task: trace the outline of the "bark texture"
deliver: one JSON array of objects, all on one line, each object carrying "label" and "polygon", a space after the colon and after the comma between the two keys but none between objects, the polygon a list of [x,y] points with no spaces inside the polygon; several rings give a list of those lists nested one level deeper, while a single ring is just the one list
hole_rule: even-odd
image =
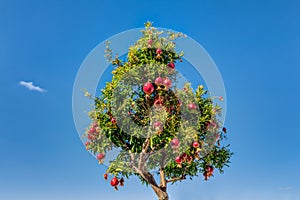
[{"label": "bark texture", "polygon": [[164,189],[157,186],[151,185],[152,188],[156,194],[158,198],[158,200],[169,200],[169,199],[168,195],[166,191],[164,191]]}]

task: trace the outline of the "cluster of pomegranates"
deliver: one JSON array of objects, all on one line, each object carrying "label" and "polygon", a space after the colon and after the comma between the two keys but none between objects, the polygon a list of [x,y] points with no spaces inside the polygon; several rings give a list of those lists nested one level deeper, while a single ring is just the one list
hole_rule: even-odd
[{"label": "cluster of pomegranates", "polygon": [[[172,81],[168,78],[167,77],[165,78],[157,77],[154,82],[158,89],[164,89],[166,90],[170,88],[171,86],[172,88]],[[148,95],[152,94],[153,93],[155,89],[154,85],[150,82],[146,82],[143,86],[143,92]]]},{"label": "cluster of pomegranates", "polygon": [[[157,86],[158,88],[169,89],[171,86],[172,88],[172,81],[168,78],[157,77],[154,82]],[[150,82],[148,82],[144,84],[143,89],[144,93],[146,93],[148,95],[152,94],[154,91],[154,85]],[[160,59],[163,52],[159,47],[157,50],[156,48],[156,58]],[[176,69],[175,68],[175,63],[173,62],[171,62],[167,64],[167,67],[172,70]],[[149,40],[148,43],[148,45],[152,45],[153,41],[151,40]]]},{"label": "cluster of pomegranates", "polygon": [[[172,81],[167,77],[163,78],[159,76],[156,79],[155,77],[154,83],[152,83],[149,81],[144,84],[142,89],[144,93],[148,96],[151,95],[156,89],[157,91],[162,90],[167,91],[168,89],[172,87]],[[156,95],[154,100],[154,104],[152,104],[156,107],[163,107],[165,102],[169,101],[170,96],[166,96]],[[158,130],[158,132],[161,132],[162,130],[162,124],[159,122],[155,122],[154,124],[154,128]],[[174,105],[168,105],[170,106],[165,106],[166,111],[170,113],[175,109]]]},{"label": "cluster of pomegranates", "polygon": [[[99,164],[103,164],[104,160],[106,156],[105,153],[99,153],[99,155],[98,153],[96,157],[99,162]],[[87,150],[91,149],[90,148],[91,143],[90,142],[86,142],[85,145]]]},{"label": "cluster of pomegranates", "polygon": [[193,156],[190,155],[189,157],[186,153],[182,153],[182,154],[178,156],[175,158],[175,162],[179,165],[177,166],[180,167],[182,166],[182,163],[187,162],[191,163],[194,159]]},{"label": "cluster of pomegranates", "polygon": [[[181,167],[182,163],[187,162],[191,163],[197,156],[193,156],[193,155],[188,156],[186,153],[182,153],[182,154],[176,157],[175,160],[175,161],[178,165],[178,167]],[[180,143],[179,139],[175,138],[171,141],[171,144],[170,142],[172,148],[175,149],[179,147]],[[200,146],[199,142],[198,141],[194,141],[192,144],[192,147],[196,149],[195,153],[199,153],[198,150]]]},{"label": "cluster of pomegranates", "polygon": [[100,128],[99,130],[98,125],[96,122],[94,122],[88,131],[87,139],[90,140],[86,142],[85,143],[86,150],[90,150],[90,147],[91,143],[90,141],[93,141],[99,136],[99,132]]},{"label": "cluster of pomegranates", "polygon": [[[156,59],[159,60],[161,59],[161,56],[163,52],[162,49],[158,48],[156,50]],[[171,62],[167,65],[170,69],[174,69],[175,68],[175,64],[172,62]],[[152,43],[153,45],[153,40],[149,39],[151,40],[148,40],[148,47],[151,48]],[[182,62],[182,59],[180,59],[180,62]]]},{"label": "cluster of pomegranates", "polygon": [[100,128],[98,126],[97,122],[94,122],[91,127],[88,131],[88,135],[87,136],[88,140],[94,141],[92,140],[94,140],[99,136]]},{"label": "cluster of pomegranates", "polygon": [[203,175],[206,181],[207,180],[208,180],[209,177],[213,176],[214,168],[213,166],[209,165],[207,166],[206,167],[204,172]]},{"label": "cluster of pomegranates", "polygon": [[[172,139],[171,143],[170,143],[173,149],[174,148],[178,148],[180,144],[180,140],[177,138],[173,138],[175,139]],[[196,148],[196,149],[200,147],[200,145],[198,141],[194,141],[192,144],[192,147]]]},{"label": "cluster of pomegranates", "polygon": [[[123,178],[119,179],[116,177],[115,177],[111,179],[110,184],[111,186],[115,188],[115,190],[118,190],[118,186],[124,186],[124,180]],[[103,176],[105,180],[108,180],[108,175],[106,172]]]},{"label": "cluster of pomegranates", "polygon": [[[176,164],[177,162],[177,166],[181,168],[183,163],[186,162],[190,163],[194,161],[195,158],[197,158],[197,156],[189,155],[185,154],[187,153],[182,153],[182,154],[178,156],[175,159]],[[214,168],[213,166],[209,165],[207,167],[206,165],[205,172],[204,171],[203,175],[206,181],[209,177],[213,176]],[[179,139],[175,138],[171,141],[170,145],[171,143],[172,148],[178,148],[180,144],[180,143]],[[200,146],[199,142],[198,141],[194,141],[192,144],[192,147],[196,149],[197,149],[195,153],[199,153],[198,150]]]},{"label": "cluster of pomegranates", "polygon": [[[91,141],[93,141],[99,137],[100,127],[99,127],[97,122],[94,122],[88,131],[88,135],[87,137],[89,141],[85,142],[85,144],[86,150],[90,150],[91,146]],[[99,164],[102,164],[104,161],[105,157],[105,153],[99,153],[96,157],[99,162]]]}]

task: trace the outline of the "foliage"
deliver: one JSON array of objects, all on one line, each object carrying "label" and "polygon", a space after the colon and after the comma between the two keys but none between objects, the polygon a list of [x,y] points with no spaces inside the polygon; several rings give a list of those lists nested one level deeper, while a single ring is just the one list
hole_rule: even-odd
[{"label": "foliage", "polygon": [[[112,71],[113,77],[111,82],[107,82],[105,87],[101,91],[101,95],[94,98],[95,108],[89,114],[93,122],[87,129],[85,136],[88,140],[86,144],[87,149],[96,155],[101,154],[99,162],[103,163],[105,155],[113,149],[121,150],[116,159],[110,161],[107,173],[119,178],[128,178],[132,175],[138,176],[142,182],[153,187],[156,193],[160,196],[159,192],[166,192],[167,183],[172,183],[203,174],[206,180],[214,174],[212,169],[216,168],[222,173],[224,166],[228,166],[231,155],[228,145],[222,143],[226,138],[226,131],[219,119],[221,114],[221,108],[212,102],[214,97],[210,97],[203,86],[198,86],[194,92],[190,83],[186,83],[182,89],[177,86],[180,75],[174,68],[177,62],[182,62],[183,52],[175,52],[175,40],[186,35],[172,32],[165,33],[154,28],[151,23],[147,22],[142,32],[143,36],[134,44],[130,47],[126,58],[120,59],[117,55],[113,55],[109,42],[106,43],[106,58],[116,68]],[[146,93],[143,85],[149,81],[154,88],[152,93]],[[159,173],[160,181],[159,185],[155,180],[156,176],[152,173]],[[164,82],[160,83],[155,82],[157,77],[161,77]],[[172,82],[172,86],[168,85],[166,79]],[[176,139],[180,144],[175,144]]]}]

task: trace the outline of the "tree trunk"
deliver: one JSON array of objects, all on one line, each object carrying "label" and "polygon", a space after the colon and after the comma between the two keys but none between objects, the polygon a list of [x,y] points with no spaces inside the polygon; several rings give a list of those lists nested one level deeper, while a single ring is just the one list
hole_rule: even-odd
[{"label": "tree trunk", "polygon": [[[168,194],[167,194],[166,190],[167,186],[167,182],[164,176],[164,173],[163,168],[160,168],[160,171],[161,183],[159,187],[158,185],[152,174],[151,174],[147,171],[145,171],[143,167],[143,158],[141,158],[140,161],[142,160],[142,162],[139,162],[139,166],[137,167],[133,165],[133,169],[147,182],[149,183],[156,194],[158,198],[158,200],[169,200]],[[144,156],[142,155],[141,155],[139,156]]]},{"label": "tree trunk", "polygon": [[158,200],[169,200],[168,194],[167,193],[165,189],[166,188],[161,188],[154,185],[151,185],[152,188],[156,194],[158,198]]}]

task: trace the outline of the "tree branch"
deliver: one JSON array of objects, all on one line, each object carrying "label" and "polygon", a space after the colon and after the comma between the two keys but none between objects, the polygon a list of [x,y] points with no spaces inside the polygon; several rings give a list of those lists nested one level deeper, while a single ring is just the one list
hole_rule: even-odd
[{"label": "tree branch", "polygon": [[148,160],[148,157],[145,157],[146,154],[150,144],[150,138],[146,138],[142,146],[142,151],[139,158],[138,168],[141,170],[144,168],[144,164],[146,161],[147,158]]},{"label": "tree branch", "polygon": [[159,198],[159,200],[168,200],[169,198],[165,188],[158,186],[157,183],[152,175],[147,171],[143,171],[138,168],[135,166],[133,166],[133,168],[145,181],[149,183],[156,194]]},{"label": "tree branch", "polygon": [[161,187],[163,191],[166,191],[167,186],[167,182],[164,171],[164,168],[160,168],[160,189]]},{"label": "tree branch", "polygon": [[148,171],[140,170],[138,167],[134,166],[133,165],[133,169],[147,182],[153,186],[158,187],[160,187],[157,184],[157,183],[154,178]]},{"label": "tree branch", "polygon": [[167,185],[166,177],[165,176],[164,167],[166,160],[166,153],[164,150],[162,153],[162,156],[160,164],[160,185],[163,190],[166,191]]},{"label": "tree branch", "polygon": [[143,144],[142,148],[142,152],[145,153],[146,153],[149,147],[150,143],[150,138],[146,138]]},{"label": "tree branch", "polygon": [[129,154],[131,158],[131,164],[132,162],[131,166],[133,167],[135,164],[135,157],[133,153],[131,152],[129,152]]},{"label": "tree branch", "polygon": [[166,181],[167,183],[172,182],[174,182],[184,180],[186,179],[186,175],[182,175],[181,177],[175,177],[170,179]]},{"label": "tree branch", "polygon": [[181,176],[179,177],[175,177],[168,180],[167,179],[167,183],[170,182],[174,182],[184,180],[186,179],[185,171],[186,173],[186,168],[184,168],[184,170]]}]

